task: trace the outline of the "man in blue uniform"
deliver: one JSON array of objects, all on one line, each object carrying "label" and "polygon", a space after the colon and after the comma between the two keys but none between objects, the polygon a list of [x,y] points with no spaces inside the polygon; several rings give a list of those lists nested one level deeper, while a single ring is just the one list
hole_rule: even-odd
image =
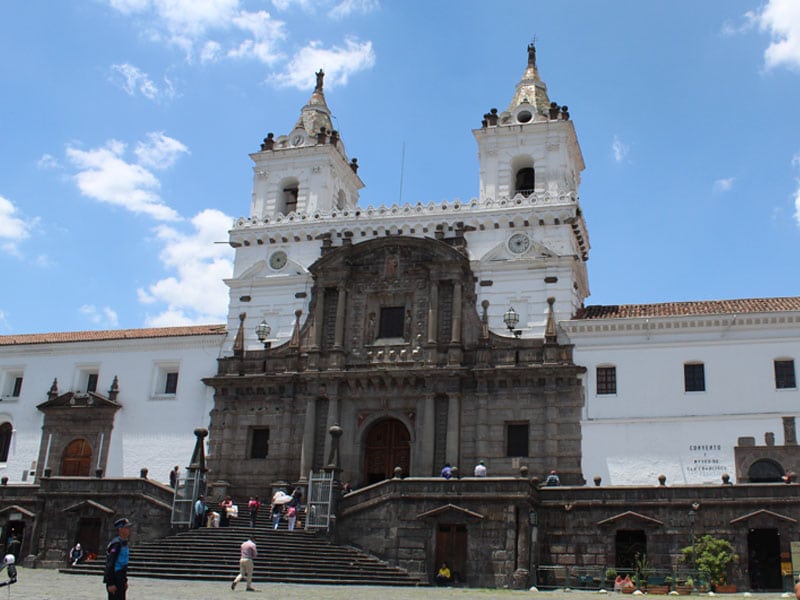
[{"label": "man in blue uniform", "polygon": [[107,547],[107,554],[103,581],[106,586],[108,594],[108,600],[125,600],[128,585],[127,578],[127,570],[129,558],[129,550],[128,541],[130,536],[132,524],[128,519],[123,517],[114,522],[114,526],[118,534],[110,541]]}]

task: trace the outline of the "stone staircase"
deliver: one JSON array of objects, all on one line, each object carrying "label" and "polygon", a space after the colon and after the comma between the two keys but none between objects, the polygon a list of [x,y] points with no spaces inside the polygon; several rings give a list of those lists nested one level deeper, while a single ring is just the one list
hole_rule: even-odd
[{"label": "stone staircase", "polygon": [[[324,535],[300,530],[288,531],[283,521],[277,531],[272,529],[267,507],[261,510],[255,529],[250,529],[247,515],[232,520],[232,526],[225,528],[205,528],[182,531],[154,542],[135,542],[135,530],[132,540],[128,575],[133,577],[217,581],[232,581],[239,570],[239,549],[242,542],[252,535],[258,547],[258,557],[255,561],[254,582],[279,582],[305,584],[408,586],[428,585],[405,572],[356,549],[331,543]],[[92,575],[101,577],[104,566],[104,555],[94,560],[59,570],[64,573]]]}]

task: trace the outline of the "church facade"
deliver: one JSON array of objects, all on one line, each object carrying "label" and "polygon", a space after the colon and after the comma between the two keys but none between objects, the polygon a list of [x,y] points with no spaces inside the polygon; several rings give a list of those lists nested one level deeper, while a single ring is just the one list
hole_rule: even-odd
[{"label": "church facade", "polygon": [[[646,551],[660,570],[677,569],[680,548],[689,544],[688,513],[694,530],[731,538],[746,564],[739,582],[756,590],[780,587],[780,564],[768,561],[800,536],[800,506],[781,478],[800,469],[795,422],[800,402],[795,363],[800,345],[800,297],[587,307],[589,238],[578,194],[584,162],[568,108],[551,102],[532,48],[505,110],[488,109],[473,132],[479,155],[479,194],[469,201],[366,207],[359,205],[359,165],[333,127],[322,74],[294,126],[283,135],[268,134],[255,154],[249,215],[235,220],[229,234],[235,257],[226,325],[113,332],[0,336],[0,348],[0,528],[23,532],[23,553],[52,561],[80,535],[95,535],[122,510],[135,515],[137,497],[148,497],[144,514],[155,535],[168,529],[167,474],[174,464],[185,465],[194,444],[193,428],[208,427],[208,462],[215,493],[266,496],[275,488],[307,484],[310,473],[328,469],[356,489],[339,503],[337,536],[424,577],[446,559],[469,585],[524,586],[553,574],[558,585],[574,575],[594,578],[609,565],[629,566],[636,552]],[[105,489],[103,502],[68,502],[67,480]],[[111,481],[135,491],[116,507]],[[562,486],[538,488],[551,469],[557,471]],[[489,478],[470,477],[477,462],[487,463]],[[446,481],[438,474],[447,463],[461,475]],[[52,527],[64,510],[80,517]]]}]

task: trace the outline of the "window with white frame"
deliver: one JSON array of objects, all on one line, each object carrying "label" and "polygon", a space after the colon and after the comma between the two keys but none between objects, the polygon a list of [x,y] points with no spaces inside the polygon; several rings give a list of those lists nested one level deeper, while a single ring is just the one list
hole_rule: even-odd
[{"label": "window with white frame", "polygon": [[3,401],[18,400],[22,392],[24,373],[22,369],[11,369],[2,372],[2,390],[0,390],[0,395]]},{"label": "window with white frame", "polygon": [[99,371],[99,365],[79,365],[77,371],[75,381],[74,391],[81,394],[91,392],[96,392],[98,387]]},{"label": "window with white frame", "polygon": [[616,367],[614,366],[605,365],[596,367],[596,391],[597,395],[613,395],[617,393],[617,382]]},{"label": "window with white frame", "polygon": [[684,363],[684,374],[685,392],[697,392],[706,390],[705,376],[704,369],[704,364],[700,362]]},{"label": "window with white frame", "polygon": [[776,389],[797,389],[794,359],[776,359],[774,363],[775,383]]},{"label": "window with white frame", "polygon": [[179,363],[170,363],[158,363],[155,365],[154,380],[152,391],[152,397],[157,398],[171,399],[175,397],[177,393],[179,378]]}]

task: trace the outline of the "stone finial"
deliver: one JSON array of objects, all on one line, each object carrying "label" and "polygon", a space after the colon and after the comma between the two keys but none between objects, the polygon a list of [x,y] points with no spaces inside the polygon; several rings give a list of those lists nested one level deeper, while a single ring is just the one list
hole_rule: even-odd
[{"label": "stone finial", "polygon": [[784,445],[789,446],[797,446],[796,424],[795,417],[791,416],[792,417],[784,417],[782,418],[784,433]]},{"label": "stone finial", "polygon": [[261,150],[264,151],[273,150],[274,144],[274,133],[268,133],[266,138],[263,139],[261,146]]},{"label": "stone finial", "polygon": [[658,481],[660,486],[665,486],[666,484],[666,475],[662,474],[661,473],[658,477]]},{"label": "stone finial", "polygon": [[775,445],[775,436],[774,432],[766,432],[765,435],[765,445],[771,447]]},{"label": "stone finial", "polygon": [[396,479],[402,479],[402,475],[403,471],[402,467],[398,466],[396,466],[393,470],[393,478]]},{"label": "stone finial", "polygon": [[528,64],[531,68],[536,66],[536,52],[535,43],[530,43],[527,48],[528,56]]},{"label": "stone finial", "polygon": [[602,481],[602,477],[600,476],[594,476],[593,480],[596,487],[600,487]]},{"label": "stone finial", "polygon": [[555,297],[547,297],[548,311],[545,333],[545,338],[546,342],[553,343],[557,342],[557,336],[556,323],[554,309]]},{"label": "stone finial", "polygon": [[53,383],[52,383],[47,395],[48,396],[48,400],[52,400],[56,398],[58,395],[58,389],[57,378],[54,378]]},{"label": "stone finial", "polygon": [[298,309],[295,312],[295,322],[293,331],[289,346],[293,348],[299,348],[300,344],[300,318],[302,314],[302,310]]},{"label": "stone finial", "polygon": [[115,375],[108,393],[109,400],[116,402],[119,392],[119,386],[118,377],[119,376]]},{"label": "stone finial", "polygon": [[244,353],[244,322],[246,317],[246,313],[242,312],[239,316],[240,323],[234,340],[233,348],[233,352],[234,356],[241,357]]},{"label": "stone finial", "polygon": [[357,158],[352,158],[350,164],[351,170],[355,173],[357,173],[359,167],[358,163]]},{"label": "stone finial", "polygon": [[339,445],[339,441],[343,433],[342,429],[338,424],[334,424],[329,429],[329,434],[331,438],[331,445],[327,467],[326,465],[325,470],[328,471],[332,471],[336,474],[338,480],[338,474],[341,470],[340,464]]}]

